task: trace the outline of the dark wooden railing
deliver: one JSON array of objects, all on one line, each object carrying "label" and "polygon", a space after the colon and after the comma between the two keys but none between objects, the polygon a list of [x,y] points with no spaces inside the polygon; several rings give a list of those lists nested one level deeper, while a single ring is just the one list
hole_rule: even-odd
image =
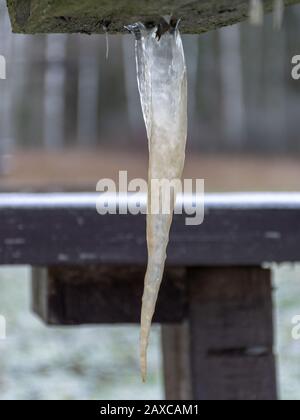
[{"label": "dark wooden railing", "polygon": [[[0,252],[1,264],[28,264],[32,265],[75,264],[146,264],[145,215],[110,215],[100,216],[96,211],[97,194],[77,194],[0,194]],[[185,266],[207,266],[258,265],[268,262],[289,262],[300,261],[300,193],[289,193],[275,194],[269,193],[249,194],[219,194],[205,195],[205,222],[198,226],[186,226],[184,222],[185,215],[175,216],[168,253],[168,263],[172,265]]]}]

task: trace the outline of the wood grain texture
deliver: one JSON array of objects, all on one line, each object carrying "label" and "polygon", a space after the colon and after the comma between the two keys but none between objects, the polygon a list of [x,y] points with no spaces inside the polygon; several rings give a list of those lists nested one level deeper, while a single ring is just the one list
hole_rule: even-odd
[{"label": "wood grain texture", "polygon": [[[158,22],[160,16],[172,13],[181,19],[181,29],[183,33],[200,33],[236,23],[247,19],[249,12],[249,0],[154,0],[150,1],[144,0],[109,0],[105,1],[91,0],[7,0],[13,31],[19,33],[72,33],[76,32],[87,33],[103,33],[103,26],[108,26],[109,32],[116,33],[125,32],[124,25],[139,21],[151,25]],[[273,7],[273,0],[263,0],[265,11],[270,12]],[[284,0],[285,5],[297,4],[300,0]]]},{"label": "wood grain texture", "polygon": [[192,367],[190,363],[189,330],[189,324],[185,321],[180,324],[170,325],[162,324],[162,341],[163,363],[164,380],[165,396],[167,400],[188,400],[192,399],[192,389],[191,376]]},{"label": "wood grain texture", "polygon": [[192,269],[188,271],[190,344],[190,361],[192,368],[192,390],[194,398],[200,400],[273,400],[277,398],[275,363],[273,352],[273,325],[271,271],[258,268],[242,268],[236,267],[217,269]]},{"label": "wood grain texture", "polygon": [[[0,194],[0,264],[43,266],[59,265],[124,264],[145,266],[147,258],[145,234],[145,215],[110,215],[100,216],[96,211],[96,194]],[[185,226],[184,214],[175,216],[171,232],[167,264],[178,266],[207,266],[258,265],[267,262],[300,262],[300,194],[228,194],[212,195],[206,194],[205,199],[205,215],[204,224],[197,226]]]},{"label": "wood grain texture", "polygon": [[[44,322],[50,325],[73,325],[86,324],[139,323],[145,270],[139,267],[122,267],[88,266],[86,267],[52,267],[48,269],[34,268],[32,286],[33,295],[32,304],[34,312],[39,315]],[[154,322],[168,322],[172,323],[182,321],[186,315],[185,269],[168,269],[165,273],[163,282],[158,301],[157,308],[154,318]]]},{"label": "wood grain texture", "polygon": [[[273,352],[273,322],[271,274],[270,270],[254,267],[223,267],[219,268],[167,269],[165,275],[157,305],[154,321],[164,324],[162,330],[162,340],[166,399],[173,400],[273,400],[277,399],[275,360]],[[139,267],[86,266],[88,267],[52,267],[48,270],[39,268],[33,269],[33,310],[46,323],[51,325],[107,324],[116,323],[139,323],[144,271]]]}]

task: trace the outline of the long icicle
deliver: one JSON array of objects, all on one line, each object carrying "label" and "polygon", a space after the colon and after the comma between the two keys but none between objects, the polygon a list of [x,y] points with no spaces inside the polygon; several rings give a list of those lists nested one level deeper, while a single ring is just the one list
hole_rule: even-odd
[{"label": "long icicle", "polygon": [[184,165],[187,133],[187,81],[185,59],[181,37],[177,27],[172,27],[160,37],[157,36],[157,28],[148,31],[140,22],[127,28],[136,34],[136,59],[138,83],[143,113],[146,126],[149,145],[148,202],[147,228],[148,262],[145,279],[141,318],[140,349],[140,360],[142,379],[146,381],[147,371],[147,351],[152,320],[163,275],[170,229],[172,221],[177,192],[175,187],[168,212],[161,211],[157,214],[152,214],[153,197],[159,200],[160,207],[165,198],[163,189],[155,190],[150,187],[153,180],[165,180],[172,181],[181,179]]}]

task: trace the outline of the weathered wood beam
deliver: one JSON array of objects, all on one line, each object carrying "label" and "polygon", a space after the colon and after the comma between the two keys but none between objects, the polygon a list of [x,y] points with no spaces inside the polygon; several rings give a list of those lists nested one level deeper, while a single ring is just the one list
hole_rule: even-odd
[{"label": "weathered wood beam", "polygon": [[[66,267],[34,268],[32,278],[32,303],[34,312],[48,325],[66,325],[120,323],[139,323],[145,271],[144,268],[133,266],[84,266],[80,267]],[[164,322],[168,323],[181,322],[187,314],[185,286],[186,282],[185,269],[172,269],[168,268],[165,273],[155,315],[154,322]]]},{"label": "weathered wood beam", "polygon": [[[151,25],[157,22],[160,16],[173,13],[177,17],[181,18],[181,29],[183,33],[200,33],[246,20],[249,14],[249,0],[138,0],[47,0],[7,0],[13,31],[17,33],[33,34],[38,33],[102,33],[105,25],[111,33],[124,32],[124,25],[138,21]],[[264,0],[265,11],[270,12],[273,7],[273,0]],[[284,0],[285,5],[299,4],[299,0]]]},{"label": "weathered wood beam", "polygon": [[[43,266],[74,264],[122,264],[145,265],[147,260],[147,252],[145,234],[145,215],[99,215],[96,210],[97,194],[0,194],[0,264]],[[193,226],[185,226],[185,215],[176,215],[173,222],[168,250],[168,264],[180,266],[191,266],[258,265],[268,262],[300,262],[300,194],[295,193],[279,194],[246,194],[206,194],[205,199],[205,217],[203,225]]]},{"label": "weathered wood beam", "polygon": [[[273,324],[271,270],[255,267],[200,267],[191,269],[177,268],[167,269],[158,300],[154,321],[165,324],[162,330],[165,386],[167,399],[177,400],[186,399],[209,400],[273,400],[277,398],[275,363],[273,351]],[[82,266],[84,267],[52,267],[48,270],[38,268],[33,270],[33,310],[49,325],[109,324],[114,323],[139,323],[144,273],[144,269],[137,267]]]},{"label": "weathered wood beam", "polygon": [[277,396],[275,358],[273,352],[273,327],[271,271],[256,267],[214,268],[187,269],[188,309],[187,321],[188,329],[172,326],[163,328],[164,367],[167,399],[178,400],[185,399],[208,400],[275,400]]},{"label": "weathered wood beam", "polygon": [[161,331],[163,362],[164,381],[165,395],[167,400],[190,400],[193,398],[192,383],[192,369],[190,357],[190,331],[187,316],[186,321],[180,324],[166,324],[162,325]]}]

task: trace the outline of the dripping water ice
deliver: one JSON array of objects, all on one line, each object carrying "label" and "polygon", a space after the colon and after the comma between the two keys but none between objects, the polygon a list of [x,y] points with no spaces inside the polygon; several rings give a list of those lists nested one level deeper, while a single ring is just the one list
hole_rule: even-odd
[{"label": "dripping water ice", "polygon": [[104,24],[103,26],[103,30],[105,34],[106,51],[106,60],[108,60],[109,56],[109,36],[108,32],[109,28],[108,25]]},{"label": "dripping water ice", "polygon": [[163,200],[163,191],[156,192],[151,190],[151,179],[173,181],[181,178],[184,164],[187,132],[187,83],[185,59],[181,37],[176,22],[174,27],[168,20],[169,29],[158,36],[157,28],[148,30],[141,22],[127,27],[136,36],[136,60],[138,85],[149,145],[149,161],[148,184],[150,191],[148,198],[147,233],[148,255],[148,262],[145,280],[141,319],[140,356],[142,379],[146,380],[147,362],[147,350],[151,324],[157,298],[163,274],[176,194],[176,190],[168,213],[151,214],[151,202],[152,194],[159,194],[159,201]]}]

